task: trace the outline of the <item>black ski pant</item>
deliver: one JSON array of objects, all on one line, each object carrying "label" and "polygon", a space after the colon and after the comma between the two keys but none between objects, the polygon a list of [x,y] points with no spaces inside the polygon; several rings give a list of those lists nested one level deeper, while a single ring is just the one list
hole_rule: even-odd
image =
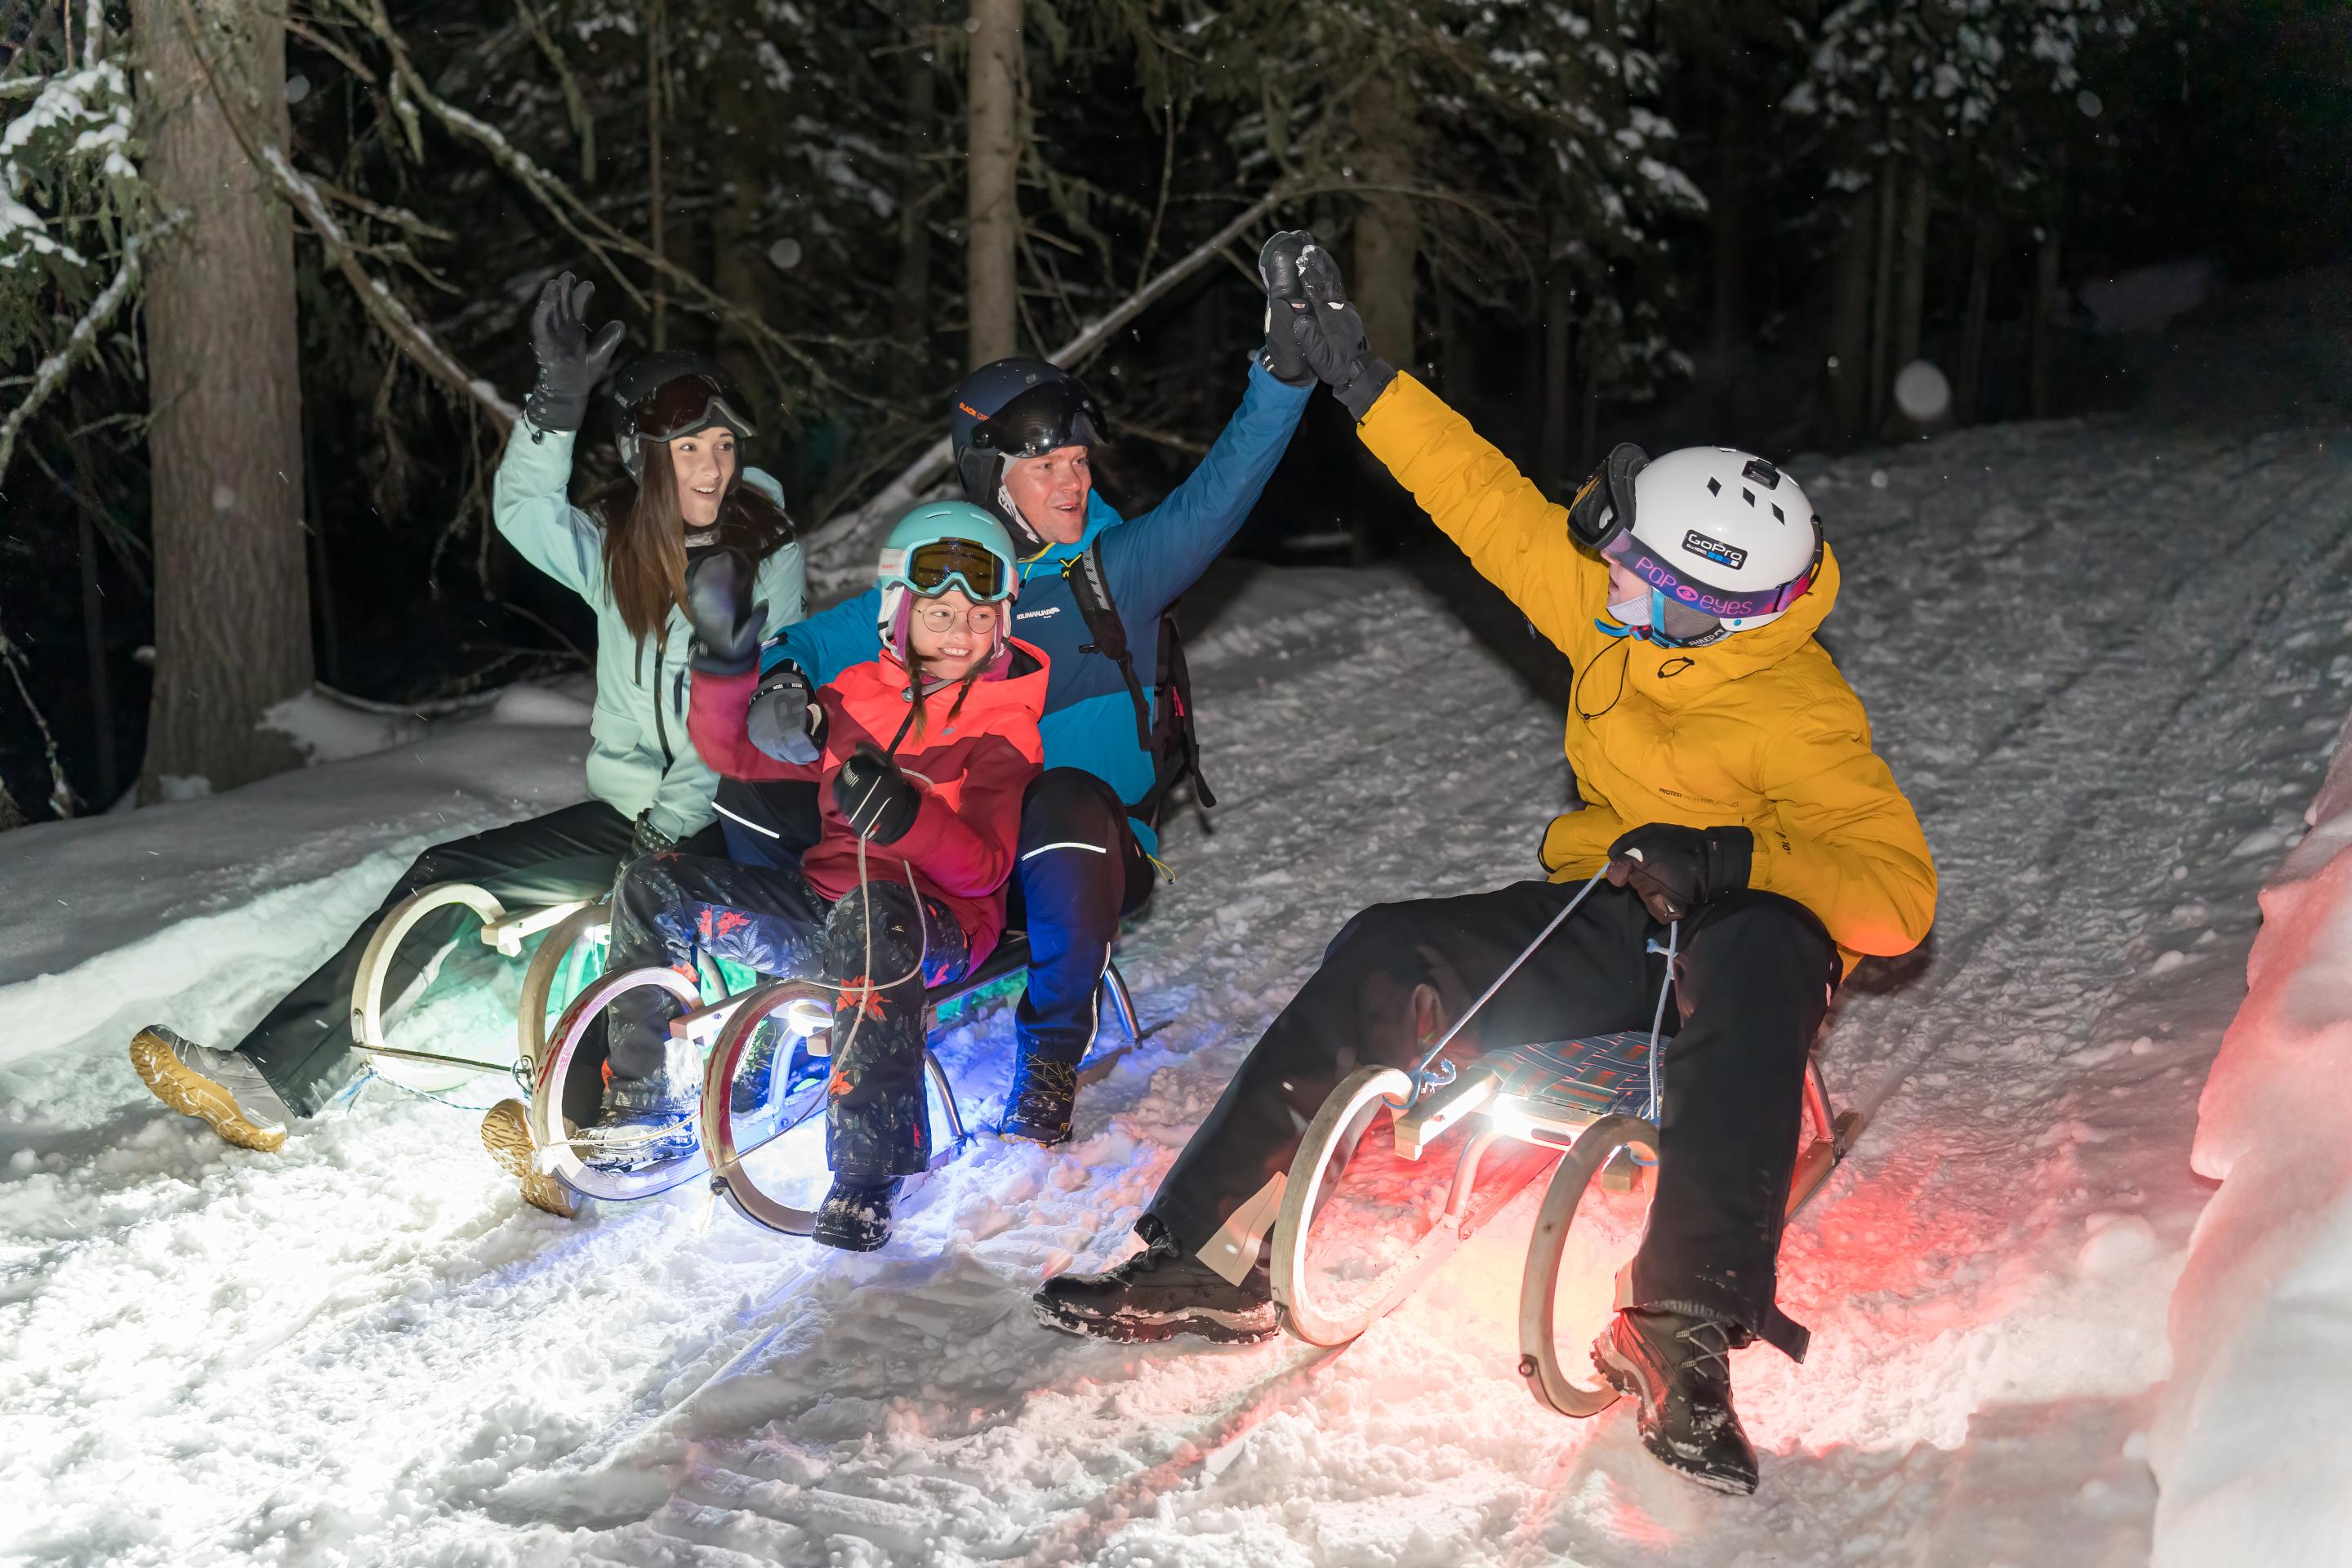
[{"label": "black ski pant", "polygon": [[1009,920],[1026,933],[1029,948],[1028,983],[1014,1016],[1021,1059],[1078,1065],[1094,1042],[1099,1022],[1101,986],[1122,916],[1141,909],[1154,887],[1154,865],[1137,839],[1126,807],[1108,783],[1082,769],[1064,767],[1045,771],[1025,793],[1016,866],[1009,889]]},{"label": "black ski pant", "polygon": [[[944,902],[917,894],[903,879],[880,868],[866,884],[829,903],[799,872],[675,852],[659,852],[633,862],[618,883],[607,973],[668,964],[691,976],[702,954],[734,962],[770,978],[813,978],[839,989],[827,1101],[827,1158],[837,1178],[864,1185],[923,1171],[932,1152],[924,1079],[925,989],[961,975],[970,957],[967,937]],[[606,1012],[609,1068],[614,1077],[645,1079],[661,1070],[667,1059],[668,1023],[680,1010],[669,994],[646,987],[625,993]]]},{"label": "black ski pant", "polygon": [[[1633,1305],[1717,1317],[1801,1355],[1804,1335],[1775,1306],[1777,1257],[1800,1132],[1808,1055],[1842,965],[1834,945],[1811,912],[1779,895],[1742,890],[1706,906],[1681,929],[1664,1065],[1659,1177],[1643,1241],[1632,1267]],[[1416,988],[1433,986],[1442,1018],[1457,1018],[1578,891],[1579,885],[1528,881],[1482,894],[1373,906],[1351,919],[1331,943],[1323,963],[1261,1038],[1170,1171],[1148,1213],[1187,1254],[1200,1251],[1240,1207],[1293,1162],[1303,1130],[1346,1076],[1367,1063],[1410,1068],[1426,1048],[1416,1027]],[[1650,1026],[1665,966],[1649,944],[1666,936],[1631,890],[1602,885],[1534,953],[1465,1031],[1478,1051]]]},{"label": "black ski pant", "polygon": [[[1154,865],[1136,837],[1126,807],[1108,783],[1082,769],[1060,766],[1042,773],[1025,793],[1016,865],[1008,887],[1009,927],[1024,931],[1029,944],[1028,985],[1015,1013],[1021,1058],[1077,1065],[1090,1048],[1098,1028],[1100,985],[1122,918],[1141,909],[1154,889]],[[730,858],[749,865],[790,868],[817,838],[816,785],[802,783],[753,784],[723,780],[716,801]]]},{"label": "black ski pant", "polygon": [[[296,1114],[314,1114],[347,1085],[356,1068],[350,1028],[351,1000],[358,964],[374,931],[393,907],[414,892],[441,882],[462,881],[480,885],[509,909],[601,897],[610,890],[631,841],[632,821],[608,804],[593,800],[426,849],[403,874],[374,913],[358,927],[340,951],[278,1001],[238,1045]],[[383,990],[388,999],[404,992],[449,943],[469,935],[475,916],[460,905],[432,912],[412,931],[392,957]],[[719,836],[708,830],[687,842],[716,850]]]}]

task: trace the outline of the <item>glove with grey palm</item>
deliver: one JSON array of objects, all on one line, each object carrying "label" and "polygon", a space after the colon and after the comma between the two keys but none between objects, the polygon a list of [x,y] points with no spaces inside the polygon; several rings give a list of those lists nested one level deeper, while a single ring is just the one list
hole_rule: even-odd
[{"label": "glove with grey palm", "polygon": [[614,321],[592,339],[584,317],[594,286],[566,272],[544,285],[532,317],[533,345],[538,363],[538,376],[525,406],[525,414],[539,429],[573,433],[582,426],[593,389],[608,372],[624,333],[623,324]]},{"label": "glove with grey palm", "polygon": [[785,659],[763,675],[751,699],[747,716],[747,734],[754,747],[765,754],[786,763],[801,764],[814,763],[820,755],[826,718],[822,705],[814,701],[810,679],[793,662]]},{"label": "glove with grey palm", "polygon": [[1360,315],[1348,300],[1338,264],[1321,245],[1310,242],[1302,248],[1299,259],[1300,282],[1311,309],[1293,320],[1294,334],[1306,363],[1360,422],[1396,375],[1395,368],[1371,353]]}]

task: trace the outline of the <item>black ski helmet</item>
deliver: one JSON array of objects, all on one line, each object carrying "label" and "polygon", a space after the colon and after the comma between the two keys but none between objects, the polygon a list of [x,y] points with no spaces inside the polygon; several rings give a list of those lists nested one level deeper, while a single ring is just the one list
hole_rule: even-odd
[{"label": "black ski helmet", "polygon": [[615,374],[611,386],[615,405],[615,436],[623,463],[633,481],[642,481],[642,442],[668,440],[712,426],[724,426],[744,440],[757,434],[747,414],[750,403],[724,370],[711,357],[689,351],[656,351],[635,359]]},{"label": "black ski helmet", "polygon": [[1043,542],[1001,495],[1004,464],[1009,458],[1035,457],[1064,447],[1099,445],[1102,422],[1099,408],[1081,378],[1042,359],[1013,357],[996,361],[972,371],[958,387],[950,412],[950,436],[957,473],[967,499],[997,513],[1026,547],[1034,548]]}]

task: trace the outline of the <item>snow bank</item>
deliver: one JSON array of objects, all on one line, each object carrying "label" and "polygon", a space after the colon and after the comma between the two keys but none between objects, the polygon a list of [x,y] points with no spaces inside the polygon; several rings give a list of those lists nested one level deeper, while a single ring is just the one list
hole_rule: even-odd
[{"label": "snow bank", "polygon": [[2160,1565],[2229,1563],[2343,1563],[2352,1534],[2352,1443],[2344,1438],[2340,1414],[2352,1401],[2352,718],[2346,721],[2326,784],[2305,815],[2312,829],[2260,893],[2264,923],[2248,959],[2249,994],[2225,1037],[2202,1093],[2191,1164],[2223,1185],[2200,1216],[2169,1313],[2176,1373],[2160,1405],[2149,1455],[2159,1481],[2154,1562]]}]

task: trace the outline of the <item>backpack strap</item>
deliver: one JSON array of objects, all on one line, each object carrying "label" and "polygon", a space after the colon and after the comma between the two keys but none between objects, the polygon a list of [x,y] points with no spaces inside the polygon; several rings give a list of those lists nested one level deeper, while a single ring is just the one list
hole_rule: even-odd
[{"label": "backpack strap", "polygon": [[1081,653],[1097,653],[1111,659],[1118,667],[1134,705],[1139,746],[1149,754],[1154,754],[1152,710],[1135,669],[1123,622],[1110,595],[1100,558],[1098,541],[1064,563],[1061,571],[1092,641],[1081,647]]},{"label": "backpack strap", "polygon": [[1135,809],[1143,819],[1157,826],[1167,795],[1179,784],[1190,779],[1197,803],[1204,811],[1214,808],[1217,801],[1200,767],[1201,752],[1193,720],[1193,704],[1175,603],[1163,611],[1156,686],[1160,699],[1152,753],[1158,772],[1155,784]]},{"label": "backpack strap", "polygon": [[1135,816],[1156,826],[1168,793],[1188,778],[1193,783],[1196,798],[1203,808],[1214,807],[1215,799],[1201,773],[1189,679],[1173,603],[1162,613],[1154,689],[1159,698],[1156,713],[1139,681],[1124,625],[1112,599],[1101,562],[1099,541],[1066,563],[1061,569],[1091,640],[1079,650],[1110,658],[1121,671],[1136,712],[1139,744],[1154,763],[1155,782],[1141,800],[1129,808]]}]

